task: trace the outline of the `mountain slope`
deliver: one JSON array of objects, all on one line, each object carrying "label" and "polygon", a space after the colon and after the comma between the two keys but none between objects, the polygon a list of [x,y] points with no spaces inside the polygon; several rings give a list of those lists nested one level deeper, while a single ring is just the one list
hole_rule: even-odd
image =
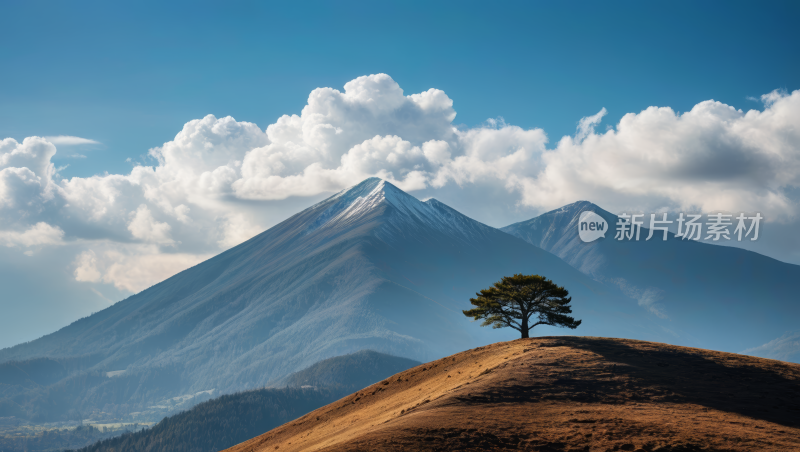
[{"label": "mountain slope", "polygon": [[[584,273],[598,280],[618,286],[641,305],[661,327],[674,333],[670,342],[721,350],[738,351],[762,345],[789,331],[798,330],[797,321],[800,316],[800,266],[784,263],[747,250],[680,239],[669,233],[667,241],[661,240],[661,232],[656,232],[653,239],[646,241],[648,230],[644,228],[639,241],[614,240],[617,216],[587,202],[581,201],[544,214],[534,219],[506,226],[502,230],[554,254]],[[578,221],[582,211],[592,211],[604,218],[610,229],[605,237],[589,243],[581,242],[578,232]],[[766,356],[800,362],[800,348],[793,354]]]},{"label": "mountain slope", "polygon": [[597,320],[585,323],[584,332],[600,334],[612,327],[617,334],[636,338],[650,330],[646,323],[618,322],[618,313],[632,309],[616,288],[597,283],[549,253],[516,238],[464,216],[435,200],[422,202],[380,179],[369,179],[299,213],[250,240],[123,301],[41,339],[0,351],[0,362],[41,357],[91,357],[93,366],[34,393],[19,387],[0,387],[0,398],[15,396],[31,415],[44,419],[58,419],[74,408],[95,417],[121,416],[133,411],[152,420],[188,405],[175,405],[197,394],[217,394],[262,386],[326,358],[367,349],[424,361],[513,335],[479,328],[461,314],[474,292],[513,272],[543,273],[572,290],[577,316],[592,316]]},{"label": "mountain slope", "polygon": [[363,350],[355,353],[326,359],[298,372],[293,373],[272,386],[279,387],[284,385],[290,387],[321,387],[339,390],[345,390],[349,393],[368,386],[389,376],[415,366],[422,363],[410,359],[393,356],[369,350]]},{"label": "mountain slope", "polygon": [[335,451],[526,450],[549,451],[592,450],[677,452],[682,451],[708,451],[797,450],[800,446],[800,365],[753,357],[639,341],[585,337],[542,337],[495,344],[464,352],[410,369],[227,450],[234,452],[291,451]]}]

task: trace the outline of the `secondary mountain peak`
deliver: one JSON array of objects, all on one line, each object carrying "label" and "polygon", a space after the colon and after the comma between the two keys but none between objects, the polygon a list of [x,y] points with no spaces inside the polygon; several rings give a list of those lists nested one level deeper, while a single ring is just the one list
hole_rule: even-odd
[{"label": "secondary mountain peak", "polygon": [[[577,231],[577,224],[582,211],[593,211],[602,217],[611,225],[616,223],[615,216],[589,201],[578,201],[550,211],[528,220],[512,224],[500,229],[541,248],[552,252],[576,267],[581,267],[575,264],[575,255],[582,250],[576,234],[567,233]],[[594,276],[591,269],[579,268],[586,273]]]},{"label": "secondary mountain peak", "polygon": [[[616,223],[616,216],[593,203],[588,201],[581,200],[544,213],[531,219],[507,226],[502,230],[517,230],[523,228],[532,228],[535,230],[543,231],[543,227],[550,228],[554,227],[561,228],[566,228],[576,225],[581,213],[585,211],[595,212],[611,224]],[[534,243],[534,244],[546,249],[548,248],[546,242]],[[546,241],[548,237],[545,233],[540,239]]]},{"label": "secondary mountain peak", "polygon": [[[638,238],[621,240],[616,235],[618,216],[586,201],[578,201],[526,221],[506,226],[502,230],[554,254],[593,279],[619,287],[627,295],[674,336],[670,340],[685,344],[703,344],[704,348],[728,349],[733,351],[750,349],[774,341],[780,332],[794,330],[800,309],[796,296],[800,267],[779,262],[756,253],[731,246],[716,246],[667,234],[668,240],[663,240],[660,231],[650,238],[648,215],[643,218],[644,225]],[[591,242],[583,242],[579,233],[580,214],[591,210],[606,220],[608,227],[605,237]],[[699,311],[724,313],[726,320],[714,323],[725,327],[709,327]],[[772,349],[765,352],[771,357],[788,360],[797,360],[800,354]],[[758,300],[760,310],[758,322],[752,322],[752,300]],[[729,335],[728,331],[746,331],[746,334]],[[771,288],[768,297],[762,293],[765,287]],[[670,212],[670,220],[675,220],[677,215]]]},{"label": "secondary mountain peak", "polygon": [[603,211],[599,206],[589,201],[584,200],[580,200],[569,204],[565,205],[557,209],[555,209],[542,215],[544,215],[581,212],[587,210],[593,210],[591,211],[599,210]]}]

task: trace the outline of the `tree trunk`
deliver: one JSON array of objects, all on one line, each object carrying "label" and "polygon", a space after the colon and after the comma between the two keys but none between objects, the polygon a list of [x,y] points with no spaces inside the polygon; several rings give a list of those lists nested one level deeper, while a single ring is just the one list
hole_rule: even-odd
[{"label": "tree trunk", "polygon": [[529,338],[529,329],[527,324],[523,324],[521,328],[521,338]]}]

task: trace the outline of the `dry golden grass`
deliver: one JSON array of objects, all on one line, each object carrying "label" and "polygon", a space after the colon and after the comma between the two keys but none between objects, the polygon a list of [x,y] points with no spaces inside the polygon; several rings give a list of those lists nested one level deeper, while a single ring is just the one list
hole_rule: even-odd
[{"label": "dry golden grass", "polygon": [[542,337],[495,344],[471,350],[407,370],[228,450],[239,452],[282,451],[461,450],[604,451],[800,451],[800,365],[733,354],[633,340],[584,337]]}]

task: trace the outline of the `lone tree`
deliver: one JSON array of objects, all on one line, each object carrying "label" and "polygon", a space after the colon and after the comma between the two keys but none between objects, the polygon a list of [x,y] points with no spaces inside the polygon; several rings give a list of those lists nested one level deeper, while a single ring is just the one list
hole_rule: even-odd
[{"label": "lone tree", "polygon": [[557,285],[543,276],[515,274],[509,277],[505,277],[491,287],[476,293],[477,297],[469,300],[475,308],[462,311],[465,316],[484,320],[481,326],[490,326],[494,328],[511,327],[520,332],[522,338],[528,338],[530,329],[538,325],[549,325],[574,329],[580,325],[582,321],[569,316],[572,312],[569,294],[565,288]]}]

